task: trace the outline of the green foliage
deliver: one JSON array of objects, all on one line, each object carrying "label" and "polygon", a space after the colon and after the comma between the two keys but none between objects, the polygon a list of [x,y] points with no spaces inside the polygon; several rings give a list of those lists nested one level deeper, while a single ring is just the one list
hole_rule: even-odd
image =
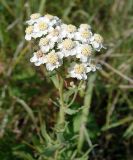
[{"label": "green foliage", "polygon": [[[48,0],[31,0],[27,1],[21,0],[1,0],[0,3],[0,89],[0,160],[89,160],[87,159],[96,160],[107,159],[114,160],[129,160],[133,159],[132,147],[133,129],[133,97],[132,99],[133,85],[132,73],[133,69],[133,59],[132,55],[133,45],[133,20],[133,0],[124,1],[120,0],[112,1],[107,0],[103,1],[97,0]],[[61,102],[57,90],[60,87],[58,79],[54,72],[48,74],[43,67],[36,68],[28,62],[35,48],[31,48],[31,44],[26,43],[24,39],[25,21],[31,13],[39,11],[42,13],[50,13],[58,16],[63,19],[65,23],[73,23],[77,25],[81,23],[91,23],[93,30],[103,34],[107,46],[107,50],[96,55],[98,60],[102,65],[102,70],[96,73],[90,74],[88,80],[84,85],[86,85],[86,90],[83,89],[81,84],[74,80],[75,87],[68,85],[72,79],[66,79],[64,83],[63,94],[62,98],[65,105],[65,122],[62,124],[57,123],[58,115]]]}]

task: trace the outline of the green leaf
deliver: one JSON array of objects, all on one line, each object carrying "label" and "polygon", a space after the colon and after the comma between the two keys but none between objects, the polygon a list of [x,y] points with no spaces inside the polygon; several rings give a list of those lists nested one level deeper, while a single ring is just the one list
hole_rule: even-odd
[{"label": "green leaf", "polygon": [[46,141],[48,143],[50,143],[52,141],[46,130],[46,127],[44,122],[42,126],[41,124],[41,133],[43,137]]},{"label": "green leaf", "polygon": [[23,105],[23,107],[28,114],[30,118],[31,118],[34,123],[35,124],[36,124],[35,121],[35,117],[32,110],[26,103],[24,100],[17,97],[15,97],[17,103],[18,102],[22,107]]},{"label": "green leaf", "polygon": [[26,153],[22,151],[15,151],[14,154],[15,155],[19,157],[19,158],[23,158],[25,160],[36,160],[28,153]]},{"label": "green leaf", "polygon": [[74,117],[73,122],[73,126],[74,132],[79,132],[80,128],[80,127],[82,116],[81,114],[78,114]]},{"label": "green leaf", "polygon": [[47,156],[48,157],[49,157],[53,156],[55,152],[60,146],[59,144],[55,145],[52,145],[45,148],[44,147],[44,152],[40,154]]},{"label": "green leaf", "polygon": [[129,138],[133,136],[133,124],[132,122],[130,126],[129,124],[129,126],[126,130],[124,134],[124,137]]}]

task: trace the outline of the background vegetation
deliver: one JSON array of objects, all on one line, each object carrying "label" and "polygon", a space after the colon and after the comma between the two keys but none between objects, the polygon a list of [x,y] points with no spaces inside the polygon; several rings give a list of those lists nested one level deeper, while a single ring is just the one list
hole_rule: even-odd
[{"label": "background vegetation", "polygon": [[[1,0],[0,3],[0,160],[33,160],[37,159],[56,160],[85,160],[89,159],[94,160],[133,160],[133,154],[133,98],[132,94],[133,90],[133,81],[132,77],[133,65],[133,59],[132,55],[133,45],[133,0],[37,0]],[[43,67],[34,67],[29,61],[33,51],[31,45],[24,41],[25,20],[29,17],[31,13],[40,11],[42,13],[48,13],[56,15],[63,19],[64,22],[78,25],[81,23],[90,23],[94,31],[100,33],[104,38],[107,45],[107,50],[99,53],[97,57],[103,66],[103,70],[94,74],[89,76],[89,81],[86,85],[93,85],[88,90],[90,105],[90,110],[88,110],[88,118],[86,122],[86,130],[89,136],[83,145],[81,153],[77,153],[76,149],[77,133],[81,128],[78,130],[80,112],[75,114],[69,113],[66,118],[69,123],[69,131],[67,132],[65,141],[63,147],[58,143],[53,142],[47,146],[51,140],[47,132],[51,135],[57,117],[58,109],[53,103],[56,99],[58,95],[51,82],[44,74]],[[72,107],[77,108],[81,106],[83,102],[83,92],[81,91]],[[94,79],[92,84],[90,79]]]}]

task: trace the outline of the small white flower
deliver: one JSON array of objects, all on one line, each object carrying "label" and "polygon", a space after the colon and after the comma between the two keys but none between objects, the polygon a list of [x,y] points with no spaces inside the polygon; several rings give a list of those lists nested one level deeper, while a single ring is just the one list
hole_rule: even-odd
[{"label": "small white flower", "polygon": [[63,56],[61,52],[55,52],[55,50],[52,50],[52,51],[48,53],[45,57],[45,58],[44,62],[45,60],[47,70],[51,71],[55,69],[56,68],[57,68],[62,65],[63,62],[62,61]]},{"label": "small white flower", "polygon": [[80,58],[80,61],[83,62],[87,62],[88,61],[92,54],[92,49],[91,45],[86,44],[83,44],[79,45],[79,46],[77,50],[76,58]]},{"label": "small white flower", "polygon": [[56,16],[54,16],[50,14],[47,14],[44,16],[45,22],[50,24],[50,26],[59,26],[61,24],[61,20]]},{"label": "small white flower", "polygon": [[39,51],[33,53],[33,56],[30,60],[30,62],[34,63],[36,67],[37,66],[41,66],[39,65],[44,64],[44,62],[45,54],[41,53],[43,52],[39,50]]},{"label": "small white flower", "polygon": [[61,34],[61,29],[58,25],[56,28],[51,30],[48,35],[47,38],[51,41],[55,43],[56,41],[58,43],[62,41],[63,38]]},{"label": "small white flower", "polygon": [[87,78],[86,72],[87,73],[91,71],[91,69],[88,65],[87,67],[87,64],[81,63],[82,64],[72,63],[70,69],[69,67],[68,71],[71,77],[76,78],[80,80],[83,80],[81,79],[86,80]]},{"label": "small white flower", "polygon": [[45,53],[49,51],[51,48],[52,50],[54,46],[54,42],[50,41],[46,36],[45,38],[41,38],[39,42],[39,44],[41,51]]},{"label": "small white flower", "polygon": [[90,70],[94,72],[97,70],[100,70],[101,69],[101,65],[96,63],[94,60],[95,59],[90,59],[89,64],[88,62],[88,66],[92,69]]},{"label": "small white flower", "polygon": [[76,55],[77,49],[77,42],[73,41],[70,39],[65,39],[65,41],[64,39],[62,43],[58,45],[59,50],[60,49],[64,56],[65,57]]},{"label": "small white flower", "polygon": [[103,37],[99,34],[95,34],[91,37],[90,42],[96,51],[100,51],[102,49],[100,48],[105,48],[103,45]]},{"label": "small white flower", "polygon": [[92,32],[88,30],[79,30],[76,34],[76,35],[75,39],[81,41],[83,43],[90,43],[90,39],[92,36]]},{"label": "small white flower", "polygon": [[54,29],[50,26],[48,26],[50,25],[42,20],[39,20],[38,22],[34,24],[34,33],[33,37],[35,38],[42,37],[44,35],[48,34],[48,32],[52,29]]},{"label": "small white flower", "polygon": [[26,24],[32,25],[37,22],[40,17],[41,17],[40,13],[35,13],[30,16],[31,19],[25,22],[28,23]]},{"label": "small white flower", "polygon": [[91,26],[87,24],[81,24],[78,30],[81,32],[84,31],[89,31],[87,30],[91,31]]},{"label": "small white flower", "polygon": [[33,35],[33,33],[34,27],[32,26],[28,26],[25,31],[26,32],[25,39],[29,41],[29,39],[30,41]]},{"label": "small white flower", "polygon": [[65,25],[67,24],[63,24],[61,25],[62,31],[62,33],[61,33],[64,38],[71,38],[69,39],[75,38],[76,33],[77,29],[76,26],[72,25],[73,24]]}]

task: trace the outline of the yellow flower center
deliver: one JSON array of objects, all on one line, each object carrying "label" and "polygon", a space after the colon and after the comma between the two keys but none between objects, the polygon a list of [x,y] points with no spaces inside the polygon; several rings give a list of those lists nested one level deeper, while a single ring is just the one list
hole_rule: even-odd
[{"label": "yellow flower center", "polygon": [[85,68],[83,64],[76,64],[74,68],[75,72],[75,73],[80,74],[84,72],[85,70]]},{"label": "yellow flower center", "polygon": [[31,34],[33,31],[33,26],[28,26],[25,31],[27,34]]},{"label": "yellow flower center", "polygon": [[85,56],[90,56],[92,52],[92,49],[90,45],[86,45],[88,46],[83,47],[81,51],[81,53]]},{"label": "yellow flower center", "polygon": [[72,50],[70,49],[74,48],[75,44],[75,42],[70,39],[66,39],[61,43],[63,44],[63,48],[65,48],[67,50]]},{"label": "yellow flower center", "polygon": [[50,14],[47,14],[44,16],[50,20],[52,20],[54,16]]},{"label": "yellow flower center", "polygon": [[53,36],[58,36],[59,35],[59,31],[56,29],[55,29],[49,33]]},{"label": "yellow flower center", "polygon": [[49,54],[48,52],[47,59],[48,63],[52,64],[56,64],[57,60],[58,62],[58,56],[54,53],[56,52],[50,52]]},{"label": "yellow flower center", "polygon": [[44,55],[41,50],[37,51],[36,54],[37,58],[40,58],[44,56]]},{"label": "yellow flower center", "polygon": [[70,24],[71,25],[67,25],[67,31],[71,33],[75,32],[76,31],[76,27],[75,26]]},{"label": "yellow flower center", "polygon": [[81,36],[84,38],[89,38],[91,35],[92,34],[88,31],[83,31],[82,33],[81,31]]},{"label": "yellow flower center", "polygon": [[39,44],[40,46],[44,46],[48,44],[49,43],[49,39],[47,38],[41,38]]},{"label": "yellow flower center", "polygon": [[48,27],[48,25],[44,22],[40,22],[38,25],[39,29],[42,31],[47,29]]},{"label": "yellow flower center", "polygon": [[103,43],[103,37],[99,34],[94,34],[94,37],[95,41],[99,43]]},{"label": "yellow flower center", "polygon": [[38,13],[34,13],[36,14],[33,14],[29,17],[34,20],[35,19],[39,18],[41,15]]}]

